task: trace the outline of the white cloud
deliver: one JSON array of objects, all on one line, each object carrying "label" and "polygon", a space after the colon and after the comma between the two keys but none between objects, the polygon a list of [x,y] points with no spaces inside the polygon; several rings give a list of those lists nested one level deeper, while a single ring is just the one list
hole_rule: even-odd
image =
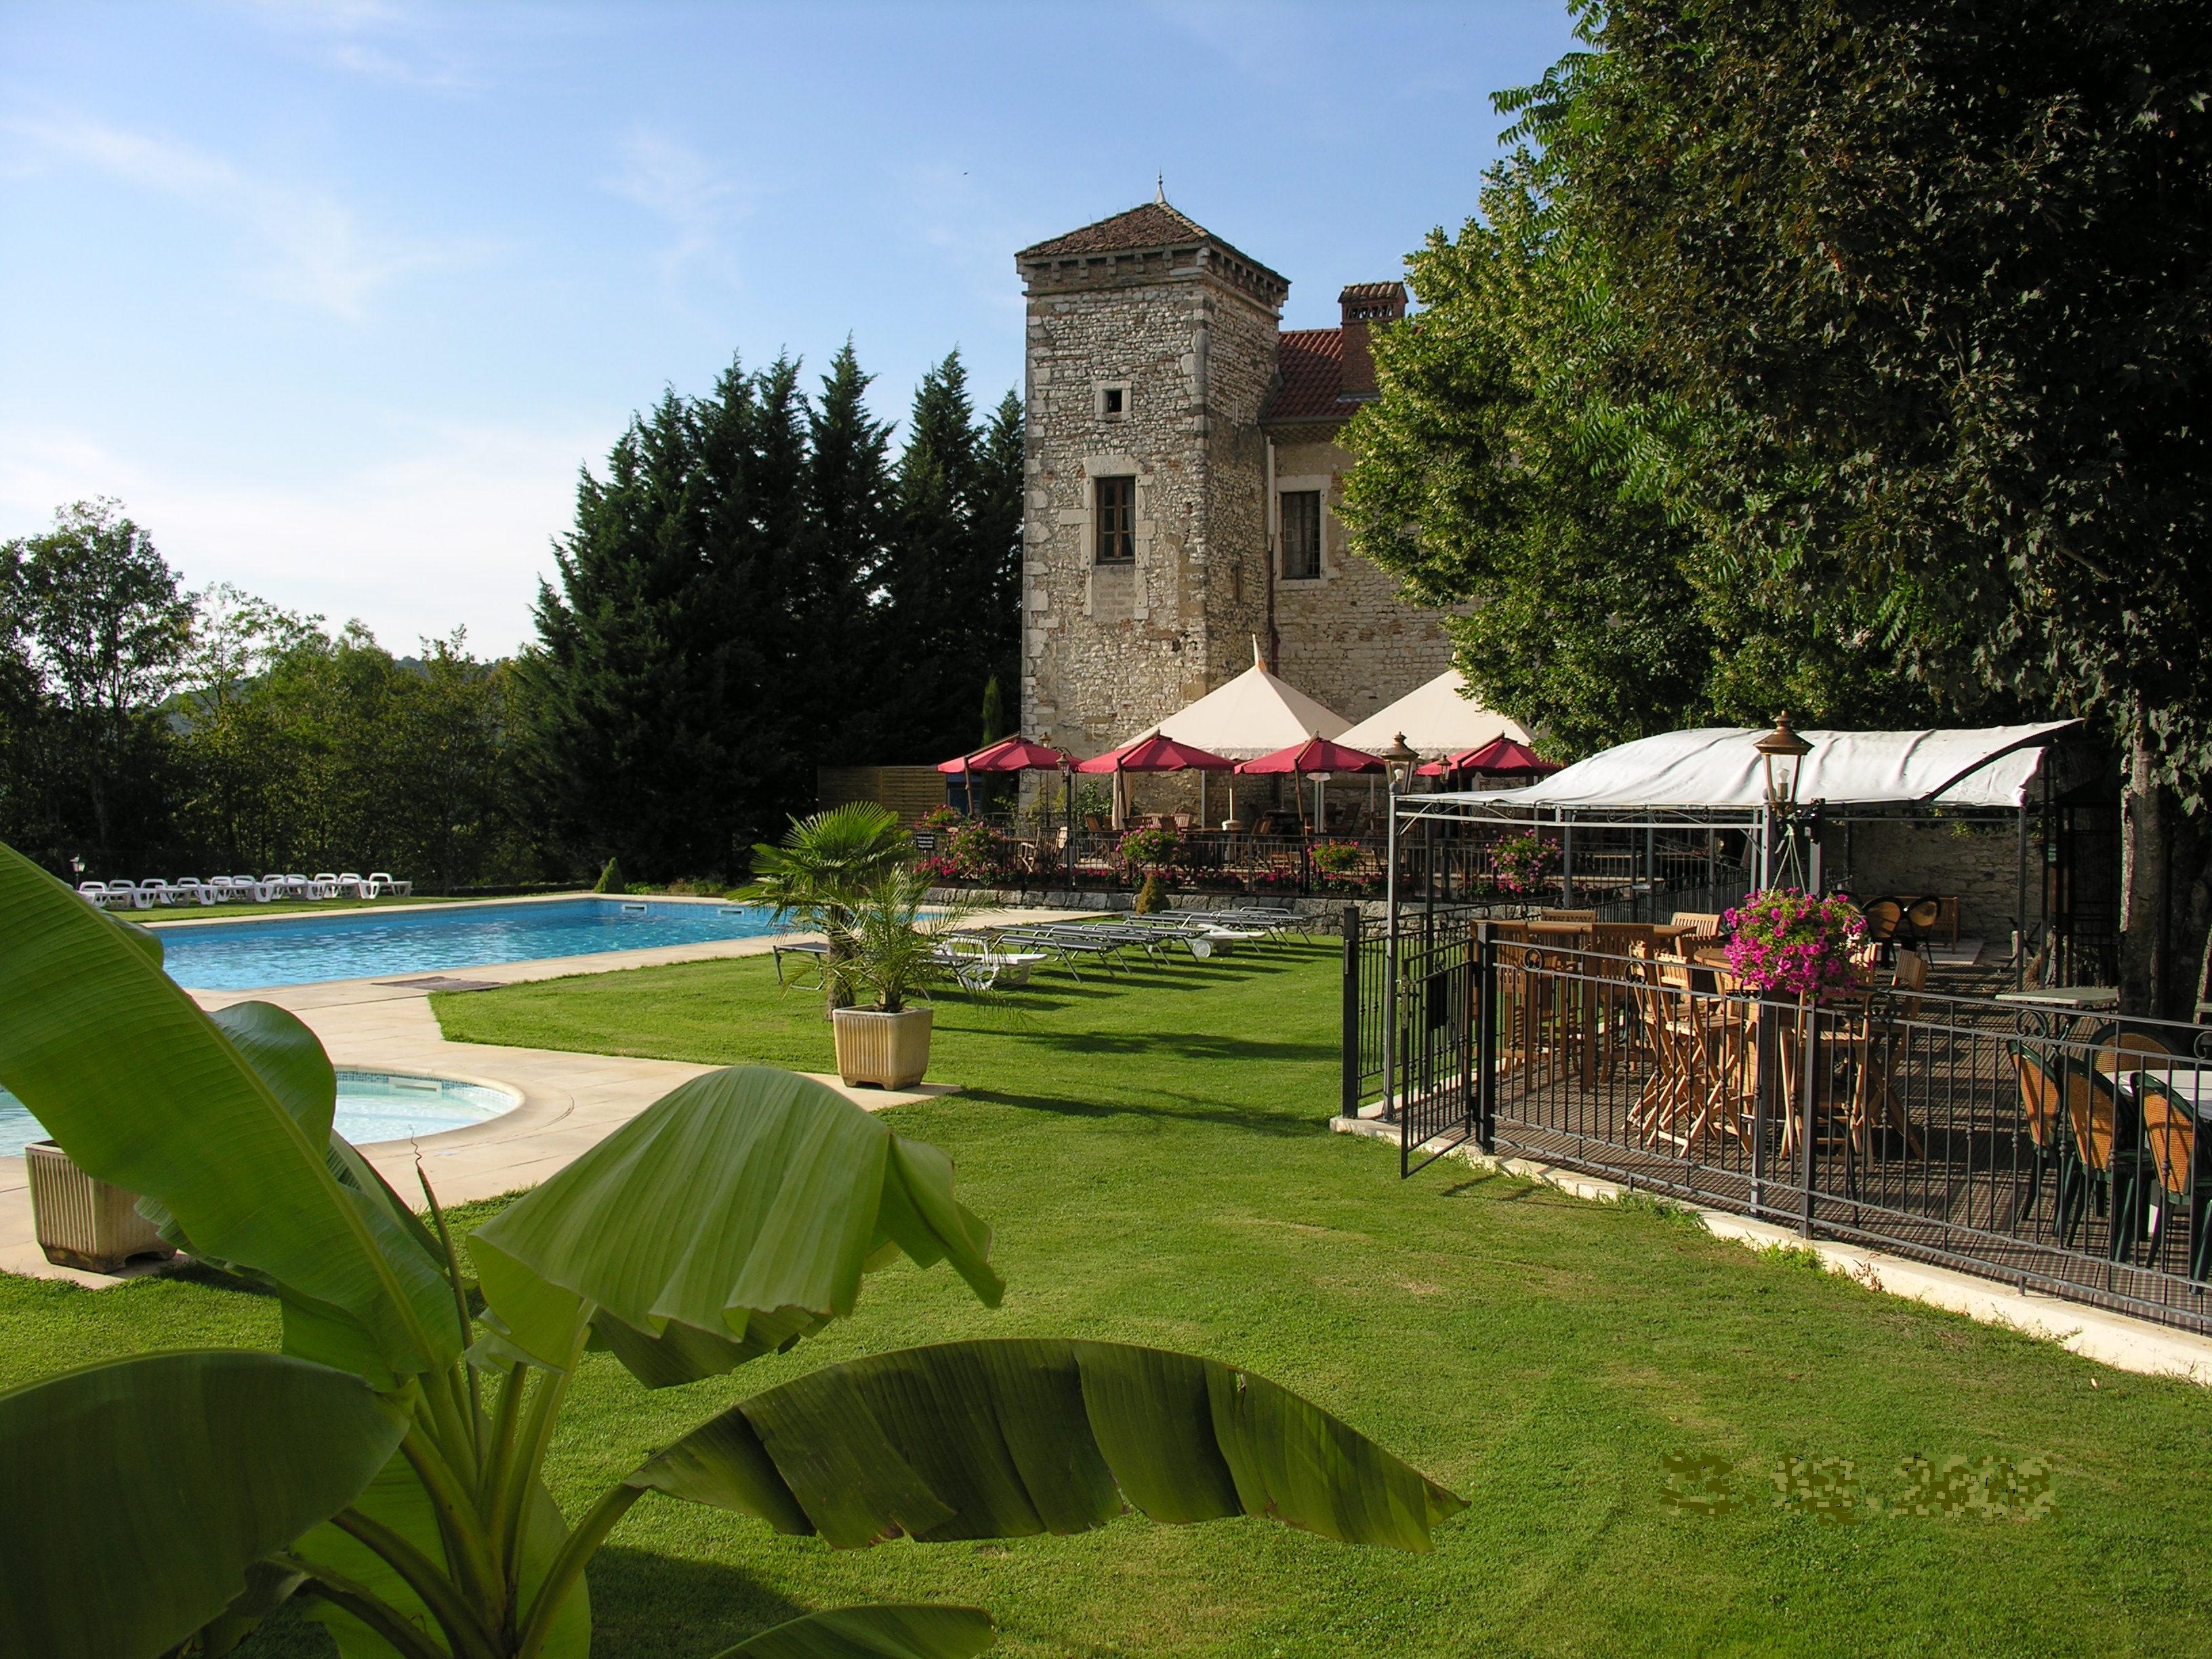
[{"label": "white cloud", "polygon": [[571,527],[578,465],[605,453],[612,433],[579,421],[571,431],[458,428],[426,431],[413,453],[372,461],[312,484],[276,483],[245,477],[216,479],[142,456],[112,452],[84,434],[0,427],[0,538],[46,528],[56,506],[96,495],[118,496],[190,587],[228,580],[281,605],[324,615],[334,624],[356,616],[395,651],[463,625],[479,655],[505,654],[530,636],[529,611],[539,576],[551,573],[550,539]]},{"label": "white cloud", "polygon": [[53,119],[13,115],[0,120],[0,131],[9,141],[5,166],[15,174],[73,167],[181,200],[240,224],[257,247],[261,264],[253,279],[270,296],[349,321],[360,321],[379,292],[413,275],[472,262],[483,253],[479,244],[434,244],[365,228],[353,210],[323,191],[252,176],[227,160],[175,138],[133,131],[81,115]]},{"label": "white cloud", "polygon": [[[674,240],[659,255],[664,278],[672,281],[692,262],[717,253],[728,225],[752,211],[758,196],[749,181],[712,161],[683,142],[640,127],[619,143],[617,167],[603,181],[605,188],[665,222],[674,233]],[[725,276],[735,276],[726,261],[718,260]]]},{"label": "white cloud", "polygon": [[450,92],[474,84],[454,53],[437,36],[446,19],[379,0],[240,0],[244,7],[288,33],[302,40],[332,64],[365,77],[428,91]]}]

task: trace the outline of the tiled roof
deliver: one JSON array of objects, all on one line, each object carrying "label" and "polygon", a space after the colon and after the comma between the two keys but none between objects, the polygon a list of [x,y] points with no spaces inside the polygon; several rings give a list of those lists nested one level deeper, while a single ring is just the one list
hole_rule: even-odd
[{"label": "tiled roof", "polygon": [[1340,329],[1285,331],[1279,337],[1279,382],[1261,418],[1265,422],[1342,419],[1352,411],[1340,399],[1343,334]]},{"label": "tiled roof", "polygon": [[1386,301],[1404,298],[1403,284],[1394,281],[1349,284],[1342,289],[1339,296],[1340,301]]},{"label": "tiled roof", "polygon": [[1153,201],[1021,250],[1016,257],[1018,261],[1044,260],[1109,253],[1195,242],[1211,242],[1245,264],[1281,282],[1285,279],[1161,200]]}]

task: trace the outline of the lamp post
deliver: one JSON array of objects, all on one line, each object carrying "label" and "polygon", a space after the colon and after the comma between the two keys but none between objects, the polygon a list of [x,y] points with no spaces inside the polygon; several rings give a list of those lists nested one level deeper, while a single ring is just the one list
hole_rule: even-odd
[{"label": "lamp post", "polygon": [[1796,865],[1795,836],[1797,817],[1797,795],[1804,758],[1814,746],[1792,728],[1787,710],[1778,715],[1775,730],[1762,736],[1753,746],[1762,757],[1765,772],[1765,817],[1761,849],[1761,886],[1771,885],[1778,873],[1772,867],[1772,844],[1778,830],[1784,838],[1783,870],[1786,872]]},{"label": "lamp post", "polygon": [[1396,1121],[1398,1029],[1400,1006],[1396,839],[1397,829],[1397,801],[1401,792],[1409,787],[1419,757],[1401,732],[1395,735],[1393,744],[1379,756],[1385,761],[1389,781],[1386,847],[1386,974],[1388,991],[1384,1036],[1384,1071],[1382,1111],[1385,1121]]}]

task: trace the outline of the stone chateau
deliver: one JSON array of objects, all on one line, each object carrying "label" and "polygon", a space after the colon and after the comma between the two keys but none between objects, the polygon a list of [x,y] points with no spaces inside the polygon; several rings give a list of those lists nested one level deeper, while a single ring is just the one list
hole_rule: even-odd
[{"label": "stone chateau", "polygon": [[1344,289],[1340,328],[1283,331],[1279,324],[1290,283],[1168,205],[1164,197],[1018,253],[1027,295],[1023,731],[1088,756],[1128,739],[1252,665],[1255,639],[1276,674],[1354,722],[1449,667],[1449,645],[1434,617],[1400,600],[1394,579],[1350,554],[1334,509],[1350,459],[1336,441],[1344,421],[1376,391],[1368,331],[1405,314],[1406,289],[1395,281]]}]

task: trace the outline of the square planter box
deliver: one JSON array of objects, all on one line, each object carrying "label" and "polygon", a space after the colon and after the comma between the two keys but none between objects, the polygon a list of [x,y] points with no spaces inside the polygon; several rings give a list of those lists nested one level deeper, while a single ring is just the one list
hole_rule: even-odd
[{"label": "square planter box", "polygon": [[28,1143],[24,1149],[37,1240],[47,1259],[57,1265],[106,1273],[117,1273],[131,1258],[142,1255],[173,1257],[176,1250],[160,1238],[157,1230],[135,1210],[139,1194],[92,1177],[78,1168],[56,1143],[49,1140]]},{"label": "square planter box", "polygon": [[893,1089],[907,1088],[922,1079],[928,1066],[933,1012],[925,1006],[890,1013],[876,1010],[837,1008],[832,1015],[838,1073],[848,1085],[872,1085]]}]

